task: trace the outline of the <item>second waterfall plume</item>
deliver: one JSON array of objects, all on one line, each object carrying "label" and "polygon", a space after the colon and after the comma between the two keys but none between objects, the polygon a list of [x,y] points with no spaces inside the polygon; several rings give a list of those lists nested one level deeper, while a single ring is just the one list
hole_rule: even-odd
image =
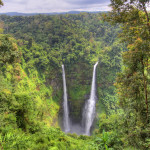
[{"label": "second waterfall plume", "polygon": [[82,121],[84,125],[84,134],[89,135],[90,135],[90,130],[94,120],[95,115],[96,99],[96,68],[98,64],[98,62],[94,65],[93,72],[92,82],[91,89],[90,98],[88,99],[85,105],[83,113],[83,119]]},{"label": "second waterfall plume", "polygon": [[64,131],[67,132],[71,131],[70,130],[70,126],[69,111],[68,106],[67,91],[66,83],[65,72],[64,65],[62,65],[62,69],[63,83],[63,90],[64,92],[63,101],[64,99],[63,103],[63,107],[64,111],[63,118]]}]

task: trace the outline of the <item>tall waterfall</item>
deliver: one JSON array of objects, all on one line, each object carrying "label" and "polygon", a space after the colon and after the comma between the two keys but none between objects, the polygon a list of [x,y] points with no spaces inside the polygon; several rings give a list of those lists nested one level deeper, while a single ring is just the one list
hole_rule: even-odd
[{"label": "tall waterfall", "polygon": [[71,131],[70,130],[70,126],[69,111],[68,107],[67,92],[66,83],[65,72],[64,65],[62,65],[62,70],[63,84],[63,90],[64,92],[63,101],[64,99],[63,103],[63,107],[64,111],[63,118],[64,131],[67,132]]},{"label": "tall waterfall", "polygon": [[95,114],[96,98],[96,68],[98,64],[98,62],[94,65],[93,72],[92,82],[91,89],[90,98],[88,99],[85,105],[83,113],[83,119],[82,121],[84,125],[84,134],[89,135],[90,135],[90,130],[94,120]]}]

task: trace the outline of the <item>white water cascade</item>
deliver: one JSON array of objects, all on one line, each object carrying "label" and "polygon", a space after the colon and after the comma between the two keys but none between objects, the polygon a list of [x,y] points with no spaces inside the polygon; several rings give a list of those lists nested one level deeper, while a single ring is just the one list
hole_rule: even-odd
[{"label": "white water cascade", "polygon": [[95,114],[96,98],[96,68],[98,64],[98,62],[94,65],[93,72],[92,82],[91,89],[90,97],[87,101],[84,108],[83,115],[82,123],[84,124],[84,134],[86,135],[90,135],[90,130],[94,120]]},{"label": "white water cascade", "polygon": [[66,83],[65,72],[64,65],[62,65],[62,70],[63,84],[63,90],[64,92],[63,101],[64,99],[63,104],[63,111],[64,109],[63,120],[64,130],[65,132],[69,132],[70,130],[70,125],[69,112],[68,105],[67,92]]}]

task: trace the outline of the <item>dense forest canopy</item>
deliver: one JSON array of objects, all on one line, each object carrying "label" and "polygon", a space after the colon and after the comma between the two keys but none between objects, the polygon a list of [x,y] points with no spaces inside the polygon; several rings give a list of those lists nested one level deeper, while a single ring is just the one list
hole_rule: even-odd
[{"label": "dense forest canopy", "polygon": [[126,1],[118,0],[120,1],[112,0],[111,3],[112,11],[109,15],[107,19],[114,23],[121,23],[123,31],[120,35],[123,42],[127,44],[128,51],[123,53],[123,57],[124,67],[122,73],[118,74],[116,86],[118,91],[120,105],[123,109],[125,113],[125,119],[124,126],[126,127],[124,133],[126,133],[127,137],[129,143],[132,144],[139,149],[149,149],[150,147],[149,141],[150,129],[150,104],[149,100],[150,96],[149,93],[150,89],[149,74],[150,44],[150,15],[148,12],[147,7],[149,4],[149,0],[143,0],[135,1],[137,0]]},{"label": "dense forest canopy", "polygon": [[[149,100],[150,86],[149,66],[150,52],[150,15],[147,10],[149,0],[142,0],[138,1],[134,0],[111,0],[112,11],[108,13],[87,13],[58,15],[14,16],[10,17],[5,15],[0,15],[0,145],[1,149],[12,150],[20,149],[43,150],[59,150],[72,149],[84,150],[88,149],[93,150],[102,149],[109,150],[148,150],[150,146],[150,104]],[[92,134],[91,136],[71,134],[71,133],[66,134],[60,130],[63,129],[62,120],[63,109],[62,104],[63,97],[62,76],[61,64],[65,64],[68,93],[68,97],[71,121],[75,124],[81,122],[82,110],[86,100],[89,98],[93,65],[99,60],[97,68],[97,94],[96,115],[94,123],[91,130]],[[4,5],[1,0],[0,5]]]},{"label": "dense forest canopy", "polygon": [[[104,113],[111,114],[116,111],[118,107],[116,103],[117,99],[115,94],[114,81],[116,77],[116,73],[121,70],[121,52],[125,50],[124,45],[122,45],[116,35],[121,31],[118,26],[112,26],[108,23],[103,21],[102,14],[81,13],[76,15],[55,15],[57,16],[42,15],[26,17],[21,16],[11,17],[3,15],[0,17],[4,32],[1,37],[2,44],[1,45],[2,52],[1,59],[1,75],[3,80],[2,89],[2,96],[6,96],[10,92],[10,100],[11,104],[4,104],[8,107],[9,115],[14,115],[14,123],[9,123],[10,127],[15,126],[17,131],[16,135],[21,134],[18,128],[22,130],[31,138],[35,137],[35,143],[37,140],[36,133],[41,134],[42,130],[46,130],[42,127],[44,123],[47,131],[51,127],[57,127],[61,126],[62,114],[62,90],[62,82],[61,67],[62,63],[65,65],[66,69],[68,92],[69,98],[70,116],[75,124],[81,120],[83,106],[90,92],[93,64],[99,60],[99,64],[97,78],[98,95],[99,99],[97,103],[97,115],[94,128],[98,128],[100,114]],[[89,141],[94,142],[96,147],[99,146],[94,141],[86,137],[82,137],[89,142]],[[36,147],[54,147],[47,144],[46,141],[45,146],[40,144]],[[7,133],[12,133],[13,129],[6,131],[8,132],[1,134],[7,136]],[[11,110],[8,106],[16,107],[16,110]],[[58,140],[56,140],[54,145],[57,147]],[[104,142],[100,147],[104,147],[105,143]],[[79,138],[77,141],[82,143]],[[17,103],[17,107],[13,105]],[[87,147],[91,146],[88,143]],[[6,112],[3,110],[2,114]],[[33,143],[33,150],[35,146]],[[13,35],[16,39],[12,38]]]}]

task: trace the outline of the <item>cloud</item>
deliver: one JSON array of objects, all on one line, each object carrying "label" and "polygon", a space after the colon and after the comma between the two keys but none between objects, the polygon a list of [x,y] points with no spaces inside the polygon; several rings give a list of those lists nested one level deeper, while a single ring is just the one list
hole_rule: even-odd
[{"label": "cloud", "polygon": [[18,12],[31,13],[36,12],[40,13],[49,12],[62,12],[74,10],[87,11],[96,11],[100,10],[104,11],[105,10],[109,10],[108,6],[107,5],[111,2],[108,0],[3,0],[4,4],[4,6],[0,8],[0,12]]},{"label": "cloud", "polygon": [[81,5],[85,5],[98,4],[102,4],[107,2],[107,3],[111,1],[108,0],[64,0],[67,2],[71,4]]}]

